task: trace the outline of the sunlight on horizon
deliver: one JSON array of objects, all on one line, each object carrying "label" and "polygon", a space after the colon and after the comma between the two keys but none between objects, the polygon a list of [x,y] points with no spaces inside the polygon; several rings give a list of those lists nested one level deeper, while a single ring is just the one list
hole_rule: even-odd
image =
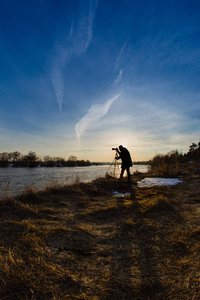
[{"label": "sunlight on horizon", "polygon": [[200,4],[196,1],[141,1],[101,1],[97,0],[57,1],[49,0],[15,1],[1,1],[0,17],[1,21],[0,34],[1,38],[0,51],[1,66],[0,79],[1,114],[0,121],[0,152],[8,152],[19,151],[24,154],[33,151],[40,155],[61,156],[67,158],[71,155],[75,155],[80,159],[88,159],[92,161],[110,161],[114,155],[112,149],[122,145],[128,149],[135,160],[145,160],[152,158],[157,153],[166,153],[176,149],[185,152],[190,144],[199,140],[200,117],[200,90],[199,86],[200,76],[199,52]]}]

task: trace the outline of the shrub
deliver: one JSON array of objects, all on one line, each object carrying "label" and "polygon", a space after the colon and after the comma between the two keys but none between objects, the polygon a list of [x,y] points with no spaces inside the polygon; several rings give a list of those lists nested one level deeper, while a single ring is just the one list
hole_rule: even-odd
[{"label": "shrub", "polygon": [[180,164],[182,155],[179,154],[178,150],[176,150],[164,155],[159,154],[154,157],[150,163],[152,173],[157,176],[170,176],[178,175],[180,172]]}]

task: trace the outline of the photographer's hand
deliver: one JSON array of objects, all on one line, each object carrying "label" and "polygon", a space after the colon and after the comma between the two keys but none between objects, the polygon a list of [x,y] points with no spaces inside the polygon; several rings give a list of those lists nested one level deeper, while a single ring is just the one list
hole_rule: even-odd
[{"label": "photographer's hand", "polygon": [[116,148],[116,153],[117,151],[116,155],[119,154],[120,155],[121,154],[118,148]]}]

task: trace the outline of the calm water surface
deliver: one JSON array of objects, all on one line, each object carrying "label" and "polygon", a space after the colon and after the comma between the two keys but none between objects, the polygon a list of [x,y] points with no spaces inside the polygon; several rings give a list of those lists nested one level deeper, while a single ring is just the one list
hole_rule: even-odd
[{"label": "calm water surface", "polygon": [[[44,168],[11,168],[13,167],[5,168],[0,168],[0,197],[9,196],[21,193],[29,187],[33,187],[39,189],[44,189],[46,186],[54,184],[69,184],[74,183],[77,179],[83,182],[90,182],[95,179],[99,177],[105,177],[107,170],[110,175],[114,175],[114,166],[105,165],[101,166],[77,167]],[[131,173],[137,170],[140,172],[145,172],[149,169],[147,165],[134,165],[131,169]],[[119,177],[120,171],[120,166],[115,167],[115,176]]]}]

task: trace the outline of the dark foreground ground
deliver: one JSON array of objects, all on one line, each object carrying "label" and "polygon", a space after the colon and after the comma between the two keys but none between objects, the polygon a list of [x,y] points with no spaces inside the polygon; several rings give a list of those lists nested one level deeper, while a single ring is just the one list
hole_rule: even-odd
[{"label": "dark foreground ground", "polygon": [[[70,186],[49,188],[42,192],[30,191],[23,195],[13,198],[0,199],[0,299],[82,299],[113,299],[118,300],[145,299],[200,299],[200,223],[199,219],[200,209],[200,163],[187,164],[182,168],[183,182],[177,186],[169,187],[136,188],[113,179],[99,179],[91,183],[85,184],[81,183]],[[130,193],[124,198],[117,198],[113,197],[112,191],[125,192]],[[135,174],[133,180],[142,179],[143,174]]]}]

